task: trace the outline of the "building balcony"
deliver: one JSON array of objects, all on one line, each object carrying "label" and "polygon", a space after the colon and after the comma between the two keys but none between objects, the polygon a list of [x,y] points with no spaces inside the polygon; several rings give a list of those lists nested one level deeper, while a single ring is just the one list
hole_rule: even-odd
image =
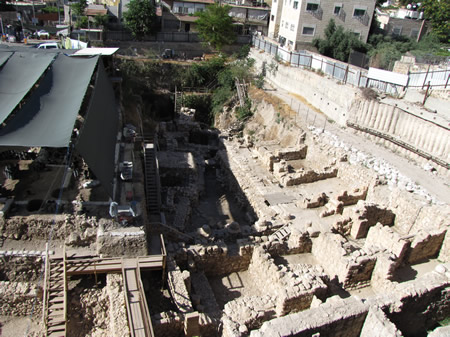
[{"label": "building balcony", "polygon": [[318,9],[310,10],[306,9],[306,12],[310,14],[316,18],[316,19],[321,20],[322,20],[323,12],[322,8],[320,6],[316,8]]}]

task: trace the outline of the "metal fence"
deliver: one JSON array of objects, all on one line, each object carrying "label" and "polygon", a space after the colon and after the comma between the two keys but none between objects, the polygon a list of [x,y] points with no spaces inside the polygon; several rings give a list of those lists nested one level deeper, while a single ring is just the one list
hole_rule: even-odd
[{"label": "metal fence", "polygon": [[349,64],[328,58],[323,56],[306,51],[291,51],[279,46],[278,45],[254,36],[252,40],[252,45],[257,48],[263,50],[277,58],[286,62],[295,67],[303,67],[324,73],[344,83],[348,83],[356,86],[365,87],[367,84],[367,70],[353,66]]},{"label": "metal fence", "polygon": [[[404,87],[385,81],[370,79],[367,76],[367,70],[317,54],[307,51],[291,51],[269,41],[253,36],[252,41],[253,46],[277,58],[286,62],[295,67],[302,67],[321,72],[345,84],[351,84],[358,87],[371,87],[390,94],[398,94],[399,89]],[[446,70],[439,70],[416,73],[410,73],[407,87],[422,87],[427,86],[429,82],[431,87],[442,87],[446,88],[449,85],[450,69]]]},{"label": "metal fence", "polygon": [[446,89],[449,84],[450,73],[450,69],[444,70],[439,70],[429,71],[428,67],[428,71],[424,72],[410,73],[409,76],[409,80],[408,87],[424,87],[428,85],[432,86],[444,86]]}]

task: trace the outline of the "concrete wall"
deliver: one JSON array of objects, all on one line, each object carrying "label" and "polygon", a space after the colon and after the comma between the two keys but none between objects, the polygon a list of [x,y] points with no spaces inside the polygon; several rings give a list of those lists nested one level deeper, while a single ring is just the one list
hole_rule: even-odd
[{"label": "concrete wall", "polygon": [[[392,106],[373,100],[361,100],[354,105],[350,115],[349,120],[359,125],[373,129],[387,134],[397,138],[448,163],[450,160],[450,133],[448,127],[442,127],[421,117]],[[399,149],[399,147],[391,142],[380,139],[378,141],[390,147]],[[404,150],[405,154],[412,154],[409,150]]]},{"label": "concrete wall", "polygon": [[[283,64],[277,64],[277,70],[272,72],[267,71],[266,80],[273,83],[277,86],[290,92],[304,97],[309,103],[326,114],[329,118],[342,125],[345,125],[350,110],[359,90],[351,86],[338,84],[336,81],[307,70],[299,68],[290,67]],[[260,53],[257,49],[252,49],[250,56],[256,60],[255,68],[262,68],[262,61],[269,65],[275,61],[272,56],[265,53]]]}]

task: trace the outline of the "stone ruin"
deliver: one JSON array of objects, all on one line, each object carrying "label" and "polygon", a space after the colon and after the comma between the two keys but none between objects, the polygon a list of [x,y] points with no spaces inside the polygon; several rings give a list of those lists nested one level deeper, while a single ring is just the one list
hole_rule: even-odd
[{"label": "stone ruin", "polygon": [[[159,123],[157,133],[161,204],[161,218],[153,222],[145,213],[132,224],[121,222],[109,216],[107,198],[96,188],[84,183],[92,180],[85,165],[80,161],[76,177],[66,186],[67,199],[57,213],[55,202],[39,203],[45,197],[36,194],[27,199],[4,200],[0,231],[3,242],[0,291],[2,315],[23,317],[31,315],[39,317],[41,289],[38,281],[45,247],[36,248],[38,242],[45,243],[50,227],[54,238],[51,250],[56,252],[65,246],[71,254],[114,256],[138,256],[150,254],[152,237],[156,232],[164,235],[167,252],[167,265],[164,273],[142,273],[155,336],[314,336],[373,336],[374,331],[383,336],[408,336],[433,330],[436,335],[445,329],[437,326],[450,315],[450,259],[449,206],[406,191],[395,185],[386,183],[386,176],[351,160],[351,151],[329,145],[322,134],[281,123],[270,134],[261,128],[250,138],[245,132],[256,129],[251,120],[244,130],[244,137],[232,132],[212,130],[193,121],[190,110],[173,121]],[[129,336],[122,275],[108,274],[98,278],[88,277],[74,278],[69,288],[70,305],[69,334],[75,336]],[[275,116],[265,104],[257,117],[269,125]],[[132,184],[133,199],[146,203],[142,186]],[[144,174],[136,147],[130,146],[136,157],[137,179]],[[84,319],[87,323],[84,330],[76,331]],[[125,196],[129,186],[124,184],[121,195]],[[38,214],[29,208],[38,203]],[[144,226],[151,221],[151,229]]]}]

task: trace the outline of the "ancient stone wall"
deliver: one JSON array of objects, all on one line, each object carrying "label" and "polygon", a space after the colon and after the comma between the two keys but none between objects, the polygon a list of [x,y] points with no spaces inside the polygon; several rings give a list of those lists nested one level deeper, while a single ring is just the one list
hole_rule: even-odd
[{"label": "ancient stone wall", "polygon": [[412,264],[422,261],[429,258],[433,258],[438,255],[440,250],[447,231],[445,227],[440,229],[426,231],[421,230],[415,235],[410,248],[408,260],[409,263]]},{"label": "ancient stone wall", "polygon": [[156,314],[151,317],[152,319],[153,328],[155,336],[164,337],[185,337],[184,330],[184,320],[183,316],[179,313],[171,311],[168,312],[163,312]]},{"label": "ancient stone wall", "polygon": [[189,271],[181,271],[179,267],[176,264],[175,260],[171,256],[167,256],[167,273],[168,271],[167,280],[168,284],[172,297],[172,298],[180,313],[189,313],[194,311],[190,297],[190,290],[191,284],[190,279],[190,275]]},{"label": "ancient stone wall", "polygon": [[367,315],[360,337],[373,337],[375,332],[379,336],[402,337],[402,334],[396,327],[386,316],[384,312],[380,309],[376,307],[371,307]]},{"label": "ancient stone wall", "polygon": [[[0,281],[28,282],[37,281],[40,277],[43,272],[43,260],[42,255],[38,256],[17,256],[6,254],[2,251],[0,253]],[[11,254],[15,252],[12,250]]]},{"label": "ancient stone wall", "polygon": [[147,246],[146,235],[144,231],[138,229],[134,230],[129,229],[127,230],[122,229],[120,230],[105,231],[100,228],[97,234],[97,253],[106,256],[143,256],[147,255]]},{"label": "ancient stone wall", "polygon": [[300,311],[309,308],[314,294],[322,298],[326,291],[326,286],[320,278],[313,273],[305,273],[305,270],[293,270],[284,266],[277,266],[271,256],[260,247],[254,250],[251,263],[248,270],[251,276],[261,289],[262,293],[270,295],[275,298],[276,310],[277,315],[281,316],[291,312]]},{"label": "ancient stone wall", "polygon": [[386,250],[391,253],[395,255],[397,260],[401,263],[404,259],[407,253],[410,246],[410,241],[401,237],[400,234],[395,231],[390,227],[384,226],[379,223],[377,225],[370,228],[366,239],[364,244],[364,248],[372,246],[376,247],[380,250]]},{"label": "ancient stone wall", "polygon": [[376,260],[375,256],[368,255],[364,250],[353,247],[347,243],[345,239],[338,235],[330,233],[321,233],[318,238],[313,239],[312,253],[318,260],[331,278],[337,277],[338,281],[342,284],[344,288],[351,288],[360,287],[369,283],[374,269]]},{"label": "ancient stone wall", "polygon": [[351,229],[350,234],[353,238],[357,239],[366,237],[370,227],[380,223],[383,225],[388,225],[390,226],[394,224],[395,214],[390,210],[382,206],[371,203],[362,200],[357,203],[356,207],[352,208],[346,208],[343,213],[344,218],[351,217]]},{"label": "ancient stone wall", "polygon": [[0,281],[0,315],[5,316],[28,316],[32,314],[38,317],[42,314],[42,289],[38,286],[32,283],[26,282],[20,282]]},{"label": "ancient stone wall", "polygon": [[274,336],[297,337],[310,337],[316,334],[320,334],[320,336],[353,337],[359,337],[368,311],[369,307],[353,297],[344,300],[334,301],[330,303],[325,303],[316,308],[278,318],[264,323],[259,330],[251,331],[250,337],[270,337]]},{"label": "ancient stone wall", "polygon": [[414,281],[400,284],[393,288],[390,293],[380,295],[378,298],[370,299],[368,303],[383,303],[382,308],[388,317],[402,332],[406,336],[420,334],[426,334],[426,331],[434,326],[439,321],[450,315],[450,290],[449,292],[450,279],[449,264],[445,265],[438,265],[433,272],[428,273]]}]

